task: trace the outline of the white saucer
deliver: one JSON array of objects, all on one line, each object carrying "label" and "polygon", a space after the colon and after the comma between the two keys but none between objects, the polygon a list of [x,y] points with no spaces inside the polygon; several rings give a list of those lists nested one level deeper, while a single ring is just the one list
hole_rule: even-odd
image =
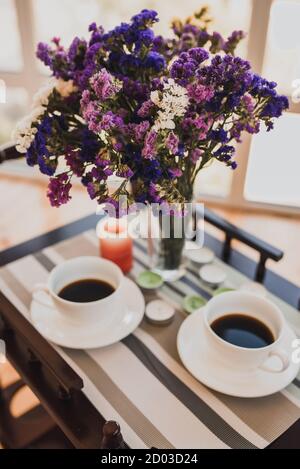
[{"label": "white saucer", "polygon": [[[87,349],[103,347],[118,342],[133,332],[138,326],[143,318],[145,307],[145,303],[144,298],[138,286],[127,277],[124,282],[122,295],[124,307],[122,312],[115,316],[114,324],[109,324],[109,327],[105,327],[101,324],[94,324],[87,328],[75,326],[74,324],[68,322],[51,306],[42,305],[41,302],[34,299],[31,304],[31,319],[33,324],[36,328],[45,338],[54,343],[61,346],[76,349]],[[113,311],[108,311],[109,315]],[[42,292],[39,294],[46,294]]]},{"label": "white saucer", "polygon": [[[224,367],[224,363],[218,361],[210,352],[206,346],[205,342],[203,327],[203,307],[186,318],[179,330],[177,338],[177,346],[180,357],[184,365],[193,376],[208,387],[225,394],[238,397],[250,398],[266,396],[277,392],[283,389],[290,384],[299,372],[300,364],[295,364],[291,362],[290,366],[283,372],[279,373],[272,373],[259,369],[252,371],[242,373],[232,369]],[[292,351],[291,343],[297,337],[293,332],[286,324],[282,345],[285,350],[291,355]]]}]

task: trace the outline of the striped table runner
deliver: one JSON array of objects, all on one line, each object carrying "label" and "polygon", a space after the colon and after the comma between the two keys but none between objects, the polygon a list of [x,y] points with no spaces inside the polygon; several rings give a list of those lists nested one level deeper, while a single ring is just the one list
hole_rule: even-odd
[{"label": "striped table runner", "polygon": [[[115,419],[120,423],[126,442],[133,448],[148,448],[153,446],[157,448],[264,448],[292,425],[300,416],[300,376],[284,391],[268,397],[252,399],[235,398],[212,391],[193,378],[181,364],[176,347],[177,332],[185,316],[181,307],[183,297],[190,293],[199,293],[207,299],[211,297],[212,291],[200,283],[196,269],[189,266],[186,277],[172,284],[166,284],[155,294],[147,295],[146,302],[157,296],[167,300],[176,307],[176,316],[171,325],[164,327],[153,326],[144,321],[134,333],[119,343],[105,348],[79,351],[58,347],[54,347],[84,380],[84,393],[106,419]],[[46,281],[49,272],[58,262],[80,255],[98,255],[98,243],[94,231],[90,231],[23,258],[8,265],[0,270],[0,289],[27,319],[34,283]],[[147,268],[147,253],[145,240],[137,240],[135,247],[135,264],[131,276],[136,277],[139,272]],[[293,328],[300,335],[300,316],[297,311],[274,296],[269,295],[280,307]],[[245,276],[216,259],[228,273],[228,286],[237,287],[246,280]]]}]

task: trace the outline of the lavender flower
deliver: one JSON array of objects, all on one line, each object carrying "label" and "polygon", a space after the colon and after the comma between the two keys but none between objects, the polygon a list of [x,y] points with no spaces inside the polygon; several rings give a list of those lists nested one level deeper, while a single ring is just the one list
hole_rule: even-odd
[{"label": "lavender flower", "polygon": [[100,100],[104,100],[112,98],[119,92],[122,87],[122,83],[117,80],[109,73],[105,69],[101,69],[97,74],[92,77],[90,81],[91,85],[97,96]]},{"label": "lavender flower", "polygon": [[178,136],[173,133],[175,132],[170,132],[165,142],[166,146],[170,151],[173,155],[176,155],[178,151],[179,140]]},{"label": "lavender flower", "polygon": [[49,197],[50,202],[53,207],[58,207],[68,202],[71,198],[69,193],[72,186],[66,173],[62,173],[62,174],[54,178],[50,178],[47,195],[48,199]]},{"label": "lavender flower", "polygon": [[147,133],[145,140],[144,146],[142,150],[142,156],[147,159],[149,159],[154,158],[156,151],[157,134],[155,131],[151,131]]}]

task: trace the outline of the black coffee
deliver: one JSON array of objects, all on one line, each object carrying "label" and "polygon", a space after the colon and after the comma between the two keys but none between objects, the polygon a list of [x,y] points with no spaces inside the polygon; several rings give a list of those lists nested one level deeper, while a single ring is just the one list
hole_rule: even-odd
[{"label": "black coffee", "polygon": [[105,298],[110,295],[115,291],[114,287],[107,282],[102,280],[94,279],[83,279],[71,283],[64,287],[57,295],[61,298],[73,302],[83,303],[96,301]]},{"label": "black coffee", "polygon": [[231,313],[215,320],[211,325],[212,330],[222,339],[234,345],[246,348],[259,348],[267,346],[274,342],[274,338],[272,333],[264,323],[257,319],[247,315],[238,313]]}]

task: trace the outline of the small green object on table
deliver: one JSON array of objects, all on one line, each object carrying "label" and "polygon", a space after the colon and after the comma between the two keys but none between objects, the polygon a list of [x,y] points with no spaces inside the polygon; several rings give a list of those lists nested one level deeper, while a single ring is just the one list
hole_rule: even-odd
[{"label": "small green object on table", "polygon": [[150,271],[144,271],[138,275],[137,280],[136,278],[137,283],[140,287],[148,290],[152,289],[156,289],[160,287],[163,283],[163,278],[158,274],[154,272]]},{"label": "small green object on table", "polygon": [[236,291],[232,288],[226,287],[223,287],[216,289],[214,292],[213,296],[215,296],[219,295],[223,293],[234,291]]},{"label": "small green object on table", "polygon": [[195,295],[189,295],[185,297],[183,301],[183,307],[186,312],[190,314],[202,307],[206,304],[206,300],[201,296]]}]

